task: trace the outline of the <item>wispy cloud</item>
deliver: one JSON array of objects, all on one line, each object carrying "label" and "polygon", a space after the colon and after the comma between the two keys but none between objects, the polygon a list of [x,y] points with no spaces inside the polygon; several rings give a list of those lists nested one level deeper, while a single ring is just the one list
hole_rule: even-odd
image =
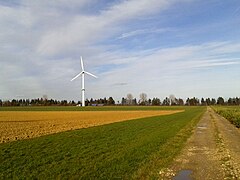
[{"label": "wispy cloud", "polygon": [[111,84],[114,86],[126,86],[128,83],[121,82],[123,83],[119,83]]},{"label": "wispy cloud", "polygon": [[[72,51],[68,48],[71,46],[78,46],[80,47],[90,45],[94,43],[98,42],[106,38],[112,37],[114,35],[121,29],[121,25],[136,18],[144,16],[150,14],[158,13],[164,10],[177,1],[175,0],[168,1],[164,0],[149,0],[151,1],[143,0],[132,0],[130,1],[120,1],[119,3],[101,11],[100,10],[100,14],[88,16],[84,15],[77,15],[73,18],[68,20],[67,24],[63,26],[51,28],[46,31],[41,38],[38,48],[38,52],[44,54],[55,54],[60,53],[63,51]],[[147,33],[147,31],[151,31],[153,33],[159,33],[167,29],[153,29],[151,30],[141,30],[134,33]],[[59,16],[58,18],[63,18],[65,17]]]},{"label": "wispy cloud", "polygon": [[118,39],[122,39],[129,38],[133,36],[135,36],[147,34],[159,33],[163,33],[170,30],[171,29],[141,29],[137,30],[121,34],[120,38],[119,36]]},{"label": "wispy cloud", "polygon": [[[229,54],[233,49],[230,48],[230,44],[223,42],[214,42],[204,44],[178,47],[154,50],[149,54],[142,53],[139,50],[134,56],[130,55],[135,58],[130,62],[124,61],[127,65],[123,68],[115,69],[102,76],[100,83],[111,84],[114,79],[114,84],[118,84],[122,82],[126,82],[126,89],[134,94],[138,94],[140,90],[145,91],[151,91],[156,97],[158,93],[154,90],[150,90],[150,87],[159,88],[167,92],[167,91],[172,92],[177,91],[177,87],[173,84],[169,86],[170,81],[172,83],[179,84],[176,82],[181,82],[183,86],[189,87],[194,86],[200,74],[204,73],[209,75],[209,77],[202,76],[206,83],[215,79],[215,82],[223,81],[231,76],[231,73],[225,75],[224,79],[220,74],[224,69],[239,66],[240,62],[240,58],[235,58],[222,56],[221,48],[229,49]],[[111,92],[117,96],[119,89],[112,88]],[[187,82],[182,82],[182,79],[188,79]],[[129,92],[122,89],[125,94]],[[161,87],[164,83],[168,86]],[[106,86],[106,91],[111,86]],[[215,47],[219,48],[218,53]],[[119,59],[124,59],[124,57],[119,57]],[[204,87],[204,83],[201,82]]]},{"label": "wispy cloud", "polygon": [[240,6],[236,7],[237,8],[233,11],[233,15],[239,14],[240,10]]}]

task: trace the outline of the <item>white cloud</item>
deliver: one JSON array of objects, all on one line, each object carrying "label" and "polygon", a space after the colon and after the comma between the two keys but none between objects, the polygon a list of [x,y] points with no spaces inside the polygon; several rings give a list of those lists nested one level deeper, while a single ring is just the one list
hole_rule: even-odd
[{"label": "white cloud", "polygon": [[[206,86],[208,80],[216,83],[216,87],[225,88],[219,81],[224,80],[233,84],[234,79],[239,73],[230,69],[239,67],[239,52],[240,45],[238,41],[212,41],[188,43],[169,43],[163,40],[166,36],[158,38],[153,46],[139,49],[129,46],[131,37],[135,36],[141,41],[140,37],[150,33],[157,35],[167,33],[172,30],[168,24],[164,26],[156,21],[145,27],[142,19],[156,15],[160,16],[167,9],[179,3],[190,2],[190,0],[183,1],[171,0],[124,0],[116,1],[99,6],[99,1],[76,0],[66,1],[31,1],[27,0],[13,6],[0,6],[0,65],[2,69],[0,77],[0,97],[14,97],[19,94],[30,98],[47,94],[50,98],[67,99],[75,99],[80,96],[81,85],[80,80],[73,83],[69,81],[79,70],[79,55],[83,56],[87,70],[99,76],[97,80],[87,77],[86,87],[87,91],[87,97],[99,98],[105,96],[113,96],[119,99],[127,93],[133,93],[137,97],[140,92],[150,93],[148,97],[166,95],[177,92],[183,94],[194,85],[193,92],[201,94],[198,83]],[[219,72],[226,70],[225,78]],[[139,25],[133,27],[132,22]],[[238,85],[235,91],[240,90]],[[138,46],[136,42],[133,46]]]},{"label": "white cloud", "polygon": [[[229,44],[224,42],[214,42],[216,43],[199,44],[201,45],[179,47],[162,49],[150,51],[152,53],[148,54],[144,52],[138,51],[135,55],[131,54],[131,61],[127,61],[125,55],[117,57],[126,65],[99,75],[100,77],[98,84],[103,84],[100,90],[105,97],[108,93],[108,89],[111,89],[111,94],[115,95],[120,100],[119,93],[120,90],[123,96],[130,92],[138,96],[141,91],[151,92],[150,97],[161,96],[165,93],[165,96],[168,96],[170,92],[174,93],[178,92],[184,94],[183,89],[194,88],[193,92],[188,92],[195,96],[197,95],[193,93],[201,93],[201,87],[195,88],[193,87],[198,85],[199,78],[204,72],[210,76],[203,75],[201,79],[205,79],[205,82],[199,82],[204,87],[209,81],[213,81],[217,84],[232,76],[231,72],[222,77],[221,72],[221,68],[239,66],[240,62],[240,58],[223,58],[221,53],[221,48],[229,49],[230,53],[232,50]],[[119,87],[112,87],[112,84],[120,84],[124,81],[124,85],[119,91]],[[216,52],[216,47],[218,47],[220,51]],[[202,92],[203,95],[208,93],[206,92]],[[91,88],[90,92],[95,90]],[[216,87],[221,87],[220,85]]]},{"label": "white cloud", "polygon": [[[158,13],[168,7],[176,1],[174,0],[170,1],[162,0],[161,1],[157,0],[132,0],[130,1],[122,1],[119,3],[114,5],[107,9],[103,10],[100,14],[96,15],[86,16],[88,15],[77,15],[67,21],[66,24],[60,27],[52,28],[46,31],[41,38],[41,40],[37,50],[40,53],[50,55],[59,53],[65,50],[69,50],[69,47],[74,46],[84,46],[92,44],[100,41],[115,34],[121,29],[120,25],[125,23],[128,21],[138,17],[143,17],[144,15]],[[159,30],[151,30],[154,31],[163,31],[158,29]]]},{"label": "white cloud", "polygon": [[84,46],[92,44],[92,43],[97,41],[104,37],[105,36],[100,34],[104,33],[104,30],[105,22],[100,22],[95,18],[82,16],[78,16],[78,17],[73,18],[69,24],[68,22],[65,28],[65,26],[60,28],[48,31],[44,34],[37,49],[39,53],[46,54],[55,54],[60,53],[63,51],[67,51],[71,48],[75,46]]},{"label": "white cloud", "polygon": [[119,37],[117,38],[119,39],[123,39],[128,38],[134,36],[146,34],[155,33],[162,33],[170,30],[168,29],[137,29],[139,30],[135,30],[130,32],[124,33]]},{"label": "white cloud", "polygon": [[[135,18],[143,17],[147,15],[154,14],[154,13],[162,11],[166,9],[171,5],[179,1],[175,0],[125,0],[123,1],[122,1],[118,4],[112,6],[106,10],[103,11],[102,15],[109,18],[113,21],[118,21],[129,20]],[[187,0],[185,0],[186,3]]]}]

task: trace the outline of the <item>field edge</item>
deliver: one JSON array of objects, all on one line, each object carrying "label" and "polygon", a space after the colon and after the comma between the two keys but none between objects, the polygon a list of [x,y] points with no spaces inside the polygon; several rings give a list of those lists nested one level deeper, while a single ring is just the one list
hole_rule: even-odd
[{"label": "field edge", "polygon": [[144,162],[147,164],[145,164],[135,173],[134,174],[132,179],[157,179],[161,178],[161,172],[162,172],[169,169],[168,168],[172,163],[177,156],[179,155],[186,144],[188,139],[190,138],[194,131],[198,122],[199,122],[202,117],[207,109],[205,106],[204,109],[199,113],[182,129],[172,138],[166,143],[163,146],[156,154],[153,154],[149,161],[150,162]]}]

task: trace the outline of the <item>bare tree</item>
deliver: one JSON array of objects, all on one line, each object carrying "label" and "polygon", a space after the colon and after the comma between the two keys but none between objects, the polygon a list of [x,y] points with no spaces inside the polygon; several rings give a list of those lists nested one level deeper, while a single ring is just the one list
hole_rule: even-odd
[{"label": "bare tree", "polygon": [[48,100],[48,97],[45,93],[42,98],[44,101]]},{"label": "bare tree", "polygon": [[127,103],[128,105],[132,105],[133,103],[133,96],[130,92],[128,95],[127,93]]},{"label": "bare tree", "polygon": [[147,101],[147,94],[145,93],[141,93],[140,96],[140,104],[142,105],[146,105]]},{"label": "bare tree", "polygon": [[171,94],[169,97],[170,103],[170,105],[175,105],[177,100],[175,96],[176,95]]}]

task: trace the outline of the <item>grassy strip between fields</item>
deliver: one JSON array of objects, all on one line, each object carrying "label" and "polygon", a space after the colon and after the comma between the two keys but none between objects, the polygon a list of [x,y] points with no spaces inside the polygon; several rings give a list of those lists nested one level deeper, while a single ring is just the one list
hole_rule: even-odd
[{"label": "grassy strip between fields", "polygon": [[227,119],[233,124],[237,127],[240,128],[240,106],[212,106],[212,107],[215,111],[216,112],[220,115],[226,118]]},{"label": "grassy strip between fields", "polygon": [[186,140],[190,135],[194,127],[205,110],[205,107],[184,107],[185,111],[177,114],[139,119],[106,125],[49,135],[33,139],[13,142],[4,144],[0,144],[0,179],[24,179],[28,178],[49,179],[54,179],[58,178],[65,179],[113,179],[117,178],[122,179],[134,179],[157,178],[159,170],[169,165],[173,159],[180,151]]}]

